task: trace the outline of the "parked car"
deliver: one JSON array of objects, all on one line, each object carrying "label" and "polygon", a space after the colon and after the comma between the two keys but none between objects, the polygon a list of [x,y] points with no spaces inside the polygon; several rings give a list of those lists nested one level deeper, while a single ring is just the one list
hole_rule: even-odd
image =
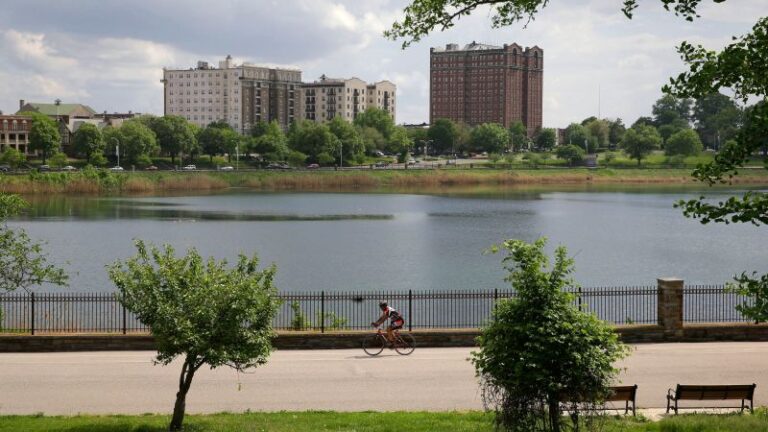
[{"label": "parked car", "polygon": [[74,167],[70,165],[67,165],[60,170],[65,171],[77,171],[77,168]]},{"label": "parked car", "polygon": [[233,171],[234,169],[234,167],[230,166],[224,166],[219,168],[221,169],[219,170],[226,171]]},{"label": "parked car", "polygon": [[158,167],[154,166],[155,165],[151,165],[147,167],[146,166],[145,170],[153,171],[158,170]]},{"label": "parked car", "polygon": [[181,169],[189,171],[197,170],[196,165],[194,165],[190,164],[190,165],[185,166]]},{"label": "parked car", "polygon": [[111,171],[124,171],[124,169],[120,166],[115,166],[110,168]]},{"label": "parked car", "polygon": [[1,172],[5,173],[10,171],[10,169],[11,169],[9,165],[0,165],[0,172]]},{"label": "parked car", "polygon": [[389,163],[383,161],[379,161],[375,163],[374,166],[380,168],[384,168],[390,165],[389,164]]},{"label": "parked car", "polygon": [[319,168],[319,164],[313,163],[306,166],[307,169],[317,169]]},{"label": "parked car", "polygon": [[270,169],[291,169],[289,168],[291,167],[284,163],[271,163],[265,168]]},{"label": "parked car", "polygon": [[49,165],[46,164],[44,165],[39,166],[39,171],[50,171],[50,169],[51,169]]}]

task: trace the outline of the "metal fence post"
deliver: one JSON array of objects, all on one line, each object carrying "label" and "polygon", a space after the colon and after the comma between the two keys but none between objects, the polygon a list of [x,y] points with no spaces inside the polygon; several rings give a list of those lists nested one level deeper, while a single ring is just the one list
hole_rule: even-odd
[{"label": "metal fence post", "polygon": [[31,333],[33,336],[35,333],[35,293],[31,291],[30,296],[31,303],[30,307],[31,321],[30,327]]},{"label": "metal fence post", "polygon": [[578,304],[579,310],[582,310],[582,289],[579,285],[577,292],[578,290]]},{"label": "metal fence post", "polygon": [[325,325],[325,296],[324,291],[325,290],[321,291],[321,319],[320,317],[321,323],[321,333],[324,333]]},{"label": "metal fence post", "polygon": [[124,304],[121,304],[122,308],[122,331],[123,335],[127,335],[127,313],[126,308]]},{"label": "metal fence post", "polygon": [[408,306],[408,312],[409,332],[412,331],[413,316],[412,311],[412,290],[409,289]]}]

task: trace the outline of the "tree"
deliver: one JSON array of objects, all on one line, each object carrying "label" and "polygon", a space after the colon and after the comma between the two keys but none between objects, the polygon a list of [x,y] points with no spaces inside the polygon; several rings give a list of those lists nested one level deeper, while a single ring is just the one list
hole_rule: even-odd
[{"label": "tree", "polygon": [[696,125],[696,129],[701,139],[708,148],[719,149],[722,143],[734,138],[741,126],[742,120],[742,110],[738,107],[733,99],[718,92],[714,92],[697,99],[694,108],[693,115]]},{"label": "tree", "polygon": [[121,160],[131,164],[143,165],[147,164],[149,156],[157,152],[158,148],[155,134],[146,124],[146,119],[142,120],[137,118],[126,121],[118,128],[106,128],[103,132],[106,143],[113,151],[116,150],[116,144],[119,143]]},{"label": "tree", "polygon": [[339,139],[331,132],[327,125],[306,120],[301,121],[292,123],[288,132],[288,144],[290,149],[303,153],[308,157],[308,161],[313,163],[329,163],[324,157],[322,162],[320,160],[319,155],[323,153],[335,159],[338,154],[340,147]]},{"label": "tree", "polygon": [[691,129],[682,129],[672,135],[667,141],[665,147],[665,154],[672,156],[673,155],[694,155],[698,154],[704,149],[697,133]]},{"label": "tree", "polygon": [[512,151],[517,151],[523,148],[527,148],[528,139],[527,130],[524,124],[520,121],[517,121],[510,124],[509,128],[510,142]]},{"label": "tree", "polygon": [[[341,151],[344,160],[348,163],[359,160],[362,160],[365,153],[365,145],[359,134],[354,126],[337,115],[327,124],[330,131],[337,139],[341,147]],[[339,150],[334,153],[339,156]]]},{"label": "tree", "polygon": [[549,260],[544,251],[546,239],[540,239],[530,244],[520,240],[508,240],[494,249],[506,252],[503,263],[508,274],[506,278],[516,292],[516,297],[499,301],[494,308],[491,321],[484,327],[478,340],[479,350],[472,353],[471,360],[481,381],[484,404],[495,407],[497,429],[520,432],[543,431],[560,431],[564,428],[563,405],[567,405],[573,422],[578,425],[580,413],[602,402],[608,394],[610,385],[618,375],[618,370],[612,365],[628,353],[612,326],[574,304],[574,297],[564,290],[572,285],[573,259],[568,258],[566,249],[561,246],[556,249],[554,263],[550,269]]},{"label": "tree", "polygon": [[252,130],[253,135],[248,142],[248,148],[252,151],[259,154],[264,161],[278,161],[285,160],[289,152],[287,142],[287,138],[285,134],[277,121],[256,123],[259,127],[254,126]]},{"label": "tree", "polygon": [[585,154],[584,150],[580,147],[573,145],[562,145],[557,148],[556,154],[558,158],[568,161],[569,166],[572,166],[583,161]]},{"label": "tree", "polygon": [[655,102],[652,108],[652,113],[654,117],[654,126],[658,127],[665,125],[682,122],[688,127],[691,116],[691,109],[692,101],[687,98],[677,98],[671,95],[665,94]]},{"label": "tree", "polygon": [[581,125],[576,123],[572,123],[566,128],[565,133],[565,143],[576,145],[587,151],[589,145],[591,150],[595,150],[596,148],[590,145],[591,137],[587,128]]},{"label": "tree", "polygon": [[75,152],[86,157],[87,163],[91,163],[92,156],[99,153],[103,153],[106,146],[102,133],[97,126],[89,123],[84,123],[78,128],[73,137],[73,144]]},{"label": "tree", "polygon": [[549,128],[545,128],[540,130],[535,139],[536,147],[540,150],[550,150],[556,146],[557,142],[557,135],[554,129]]},{"label": "tree", "polygon": [[9,166],[13,169],[17,169],[26,162],[26,156],[15,148],[8,146],[3,152],[0,156],[0,162]]},{"label": "tree", "polygon": [[595,147],[590,146],[590,149],[594,151],[598,148],[603,148],[608,147],[609,142],[610,126],[606,120],[595,119],[586,124],[586,129],[590,137],[592,137],[591,141],[595,144]]},{"label": "tree", "polygon": [[609,130],[609,142],[611,147],[615,146],[619,144],[623,138],[626,129],[621,119],[617,118],[616,120],[610,123]]},{"label": "tree", "polygon": [[641,125],[646,126],[654,126],[654,120],[650,117],[645,116],[640,116],[630,127],[634,128]]},{"label": "tree", "polygon": [[406,128],[402,126],[396,126],[390,136],[385,148],[388,153],[395,154],[399,154],[410,149],[413,143]]},{"label": "tree", "polygon": [[385,139],[388,139],[393,131],[395,125],[392,117],[386,110],[372,107],[367,109],[363,112],[358,114],[353,121],[355,126],[362,127],[371,127],[380,132]]},{"label": "tree", "polygon": [[472,151],[494,153],[500,153],[504,151],[509,141],[509,134],[506,128],[496,123],[485,123],[473,128],[470,134],[469,146]]},{"label": "tree", "polygon": [[661,137],[653,126],[647,125],[639,125],[626,131],[621,146],[630,157],[637,160],[639,166],[642,159],[651,153],[655,149],[659,147],[661,141]]},{"label": "tree", "polygon": [[166,366],[181,355],[183,363],[170,429],[174,431],[182,430],[186,397],[195,374],[204,364],[213,369],[226,366],[242,371],[265,364],[272,349],[271,339],[275,336],[270,324],[276,314],[279,302],[273,282],[275,271],[274,265],[259,271],[259,261],[255,255],[251,258],[241,254],[233,268],[225,260],[217,261],[212,258],[205,260],[193,248],[183,257],[176,257],[174,249],[170,246],[148,248],[142,241],[136,241],[137,255],[123,262],[118,261],[109,266],[109,276],[118,289],[120,302],[144,324],[149,327],[157,345],[157,362]]},{"label": "tree", "polygon": [[45,164],[48,156],[60,148],[61,139],[56,121],[42,114],[36,113],[32,113],[32,123],[29,138],[29,149],[41,152],[43,165]]},{"label": "tree", "polygon": [[198,139],[200,147],[203,153],[209,155],[211,163],[213,162],[213,156],[227,153],[231,162],[231,155],[235,150],[240,140],[238,133],[227,123],[223,121],[217,121],[209,124],[206,128],[201,131]]},{"label": "tree", "polygon": [[51,154],[49,158],[49,164],[56,168],[61,168],[67,165],[68,161],[66,154],[57,151],[57,152]]},{"label": "tree", "polygon": [[456,150],[459,132],[456,123],[449,119],[436,119],[429,128],[427,134],[428,139],[432,141],[431,145],[435,152],[440,154],[449,153],[453,154]]},{"label": "tree", "polygon": [[149,124],[156,136],[159,147],[162,152],[170,156],[172,164],[175,164],[175,157],[180,154],[191,154],[195,151],[198,144],[193,129],[190,124],[184,117],[171,115],[162,117],[153,118]]},{"label": "tree", "polygon": [[68,277],[64,271],[48,263],[48,257],[43,251],[43,244],[33,241],[23,229],[13,229],[6,224],[7,218],[21,213],[28,204],[23,199],[16,195],[0,193],[0,293],[10,292],[20,288],[28,292],[31,287],[47,283],[62,286],[67,284]]}]

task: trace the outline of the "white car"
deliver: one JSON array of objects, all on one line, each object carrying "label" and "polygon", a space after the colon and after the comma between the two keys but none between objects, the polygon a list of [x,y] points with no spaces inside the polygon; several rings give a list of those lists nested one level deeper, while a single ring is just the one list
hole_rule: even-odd
[{"label": "white car", "polygon": [[223,166],[225,167],[221,167],[220,170],[225,171],[232,171],[235,169],[231,166]]},{"label": "white car", "polygon": [[68,165],[64,167],[63,166],[62,171],[77,171],[77,168],[76,168],[72,166]]},{"label": "white car", "polygon": [[193,170],[197,170],[196,165],[188,165],[181,168],[184,170],[192,171]]},{"label": "white car", "polygon": [[120,166],[115,166],[110,168],[111,171],[124,171],[124,169]]}]

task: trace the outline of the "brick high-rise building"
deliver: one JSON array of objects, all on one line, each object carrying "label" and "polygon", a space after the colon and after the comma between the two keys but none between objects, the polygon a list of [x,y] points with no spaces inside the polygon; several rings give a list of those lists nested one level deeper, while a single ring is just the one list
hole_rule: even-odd
[{"label": "brick high-rise building", "polygon": [[461,49],[455,44],[449,44],[444,48],[431,48],[430,55],[430,122],[443,118],[464,122],[472,126],[484,123],[499,123],[506,127],[519,120],[526,126],[530,136],[542,125],[543,73],[543,50],[536,46],[524,49],[515,43],[501,47],[472,42]]}]

